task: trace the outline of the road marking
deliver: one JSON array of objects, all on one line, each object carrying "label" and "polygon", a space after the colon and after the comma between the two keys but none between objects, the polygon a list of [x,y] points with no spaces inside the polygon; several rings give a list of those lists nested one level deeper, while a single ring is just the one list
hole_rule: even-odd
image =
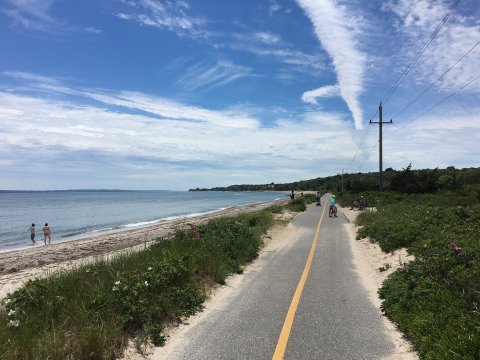
[{"label": "road marking", "polygon": [[297,308],[309,273],[318,240],[321,225],[325,212],[326,206],[324,206],[322,213],[317,226],[315,234],[305,266],[304,270],[293,297],[282,328],[272,360],[282,360],[284,356]]}]

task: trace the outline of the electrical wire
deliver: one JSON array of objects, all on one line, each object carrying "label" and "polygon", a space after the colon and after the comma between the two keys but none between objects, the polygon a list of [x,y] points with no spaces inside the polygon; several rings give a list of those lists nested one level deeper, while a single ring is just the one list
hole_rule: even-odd
[{"label": "electrical wire", "polygon": [[[345,170],[351,169],[350,168],[354,161],[357,157],[361,149],[366,138],[367,134],[369,131],[370,127],[366,126],[365,129],[362,139],[354,156],[347,167],[346,166]],[[371,118],[374,118],[378,112],[378,109],[377,109]]]},{"label": "electrical wire", "polygon": [[408,74],[413,68],[420,58],[437,35],[455,9],[459,4],[463,0],[455,0],[455,2],[431,35],[429,39],[423,46],[406,69],[402,74],[398,80],[392,86],[387,92],[381,102],[385,104],[392,96],[398,88],[402,82]]},{"label": "electrical wire", "polygon": [[392,118],[396,118],[398,116],[419,99],[434,85],[439,81],[449,72],[459,63],[471,52],[480,44],[480,40],[469,50],[454,64],[448,69],[425,89],[411,101],[392,117]]},{"label": "electrical wire", "polygon": [[406,121],[404,125],[403,126],[396,129],[385,136],[384,137],[384,138],[388,137],[404,128],[408,125],[417,120],[438,106],[455,95],[462,90],[468,86],[472,83],[480,78],[480,75],[479,75],[469,81],[461,87],[452,93],[447,96],[437,103],[426,110],[416,117],[410,120]]},{"label": "electrical wire", "polygon": [[364,164],[371,156],[379,143],[378,139],[372,148],[371,148],[369,153],[367,157],[364,159],[363,159],[362,163],[358,166],[357,171],[358,173],[361,168],[362,168]]}]

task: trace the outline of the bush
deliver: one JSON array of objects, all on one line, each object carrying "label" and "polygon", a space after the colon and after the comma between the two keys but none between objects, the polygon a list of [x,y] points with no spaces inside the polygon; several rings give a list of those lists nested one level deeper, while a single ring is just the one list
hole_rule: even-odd
[{"label": "bush", "polygon": [[306,203],[304,198],[302,197],[298,197],[300,198],[296,198],[288,203],[285,207],[290,210],[296,212],[302,212],[306,210]]},{"label": "bush", "polygon": [[406,246],[409,252],[415,256],[415,260],[400,268],[385,281],[379,293],[383,300],[382,308],[386,315],[393,320],[412,342],[423,359],[480,359],[480,313],[477,308],[480,303],[480,205],[470,198],[461,193],[450,194],[442,193],[435,195],[416,195],[408,196],[401,201],[384,206],[375,212],[366,212],[359,215],[358,224],[363,226],[358,233],[359,238],[368,236],[379,244],[383,251],[390,251]]}]

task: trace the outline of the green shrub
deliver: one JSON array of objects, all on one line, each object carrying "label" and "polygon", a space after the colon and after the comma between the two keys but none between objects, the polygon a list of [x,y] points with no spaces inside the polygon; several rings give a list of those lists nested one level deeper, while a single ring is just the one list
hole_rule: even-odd
[{"label": "green shrub", "polygon": [[298,197],[300,198],[296,198],[288,203],[285,207],[290,210],[296,212],[302,212],[306,210],[306,203],[304,198],[302,197]]},{"label": "green shrub", "polygon": [[412,342],[422,359],[480,359],[480,314],[478,308],[480,301],[480,204],[460,193],[451,194],[443,193],[435,195],[418,195],[406,196],[398,202],[382,206],[378,211],[361,213],[357,220],[362,227],[358,232],[357,238],[369,236],[372,240],[378,242],[383,251],[390,251],[406,246],[409,252],[415,256],[414,260],[398,270],[385,280],[379,294],[383,300],[382,308],[386,315],[393,320]]}]

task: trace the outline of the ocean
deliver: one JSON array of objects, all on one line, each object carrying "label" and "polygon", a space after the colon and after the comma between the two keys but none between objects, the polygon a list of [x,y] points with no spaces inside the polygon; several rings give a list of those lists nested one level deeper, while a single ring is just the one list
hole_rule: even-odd
[{"label": "ocean", "polygon": [[181,218],[186,218],[217,211],[235,206],[272,201],[276,199],[284,199],[287,193],[283,192],[198,192],[176,191],[151,191],[83,190],[70,190],[64,191],[0,192],[0,252],[8,251],[31,246],[29,226],[34,222],[36,226],[36,239],[38,243],[43,243],[42,227],[48,223],[52,232],[52,243],[64,242],[97,235],[103,232],[118,231],[146,226]]}]

